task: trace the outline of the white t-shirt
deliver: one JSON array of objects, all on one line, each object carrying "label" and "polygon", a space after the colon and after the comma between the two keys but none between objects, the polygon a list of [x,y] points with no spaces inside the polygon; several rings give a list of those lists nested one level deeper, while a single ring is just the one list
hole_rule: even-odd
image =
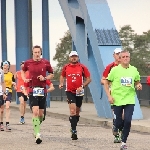
[{"label": "white t-shirt", "polygon": [[4,83],[4,73],[2,69],[0,69],[0,95],[3,95],[2,86],[3,81]]}]

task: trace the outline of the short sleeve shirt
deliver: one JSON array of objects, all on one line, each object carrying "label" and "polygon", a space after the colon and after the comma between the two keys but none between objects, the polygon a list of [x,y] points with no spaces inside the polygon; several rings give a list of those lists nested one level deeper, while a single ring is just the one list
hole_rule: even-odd
[{"label": "short sleeve shirt", "polygon": [[90,73],[87,67],[80,63],[76,63],[78,64],[68,64],[64,66],[62,70],[61,75],[66,78],[66,91],[72,91],[70,92],[75,93],[77,88],[79,88],[83,83],[83,78],[86,77],[84,78],[90,77]]},{"label": "short sleeve shirt", "polygon": [[111,94],[114,99],[114,105],[118,106],[130,104],[135,104],[135,93],[136,95],[134,84],[136,81],[140,81],[140,77],[139,73],[135,67],[130,65],[129,66],[128,68],[124,68],[120,65],[114,67],[110,72],[107,78],[111,83]]}]

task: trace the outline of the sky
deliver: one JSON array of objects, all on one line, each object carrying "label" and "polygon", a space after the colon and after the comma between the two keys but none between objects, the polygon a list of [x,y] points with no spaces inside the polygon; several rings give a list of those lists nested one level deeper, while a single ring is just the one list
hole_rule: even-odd
[{"label": "sky", "polygon": [[[122,26],[127,25],[131,25],[132,29],[135,30],[136,33],[141,34],[146,31],[150,29],[150,0],[107,0],[116,28],[118,31]],[[50,32],[49,30],[50,42],[50,60],[53,67],[57,64],[53,60],[54,54],[55,56],[55,52],[56,44],[60,42],[59,39],[63,37],[65,32],[69,29],[60,6],[58,0],[49,0],[49,26]],[[8,60],[12,63],[10,64],[15,64],[16,59],[15,56],[15,41],[14,10],[14,0],[7,0],[6,3],[6,8],[7,30],[7,40],[8,56]],[[42,12],[42,0],[32,0],[32,19],[33,41],[33,45],[40,45],[42,46]],[[0,58],[1,60],[1,51],[2,51],[0,46]],[[0,44],[1,46],[1,35],[0,37]],[[0,25],[0,30],[1,28],[1,23]]]}]

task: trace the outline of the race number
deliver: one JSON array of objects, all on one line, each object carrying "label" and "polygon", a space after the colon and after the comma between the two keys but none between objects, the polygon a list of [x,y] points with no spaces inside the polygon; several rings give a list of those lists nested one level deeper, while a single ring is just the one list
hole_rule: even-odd
[{"label": "race number", "polygon": [[132,86],[132,77],[121,77],[121,85],[124,86]]},{"label": "race number", "polygon": [[84,89],[83,89],[78,93],[76,89],[76,96],[84,96]]},{"label": "race number", "polygon": [[44,96],[44,88],[36,87],[34,88],[33,89],[33,96]]}]

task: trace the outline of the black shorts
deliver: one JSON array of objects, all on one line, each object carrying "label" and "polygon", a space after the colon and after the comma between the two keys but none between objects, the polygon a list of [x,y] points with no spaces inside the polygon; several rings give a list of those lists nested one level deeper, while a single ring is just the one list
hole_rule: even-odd
[{"label": "black shorts", "polygon": [[25,95],[21,92],[17,92],[17,94],[18,98],[22,96],[24,99],[24,101],[27,101],[28,99],[26,95]]},{"label": "black shorts", "polygon": [[29,95],[30,107],[32,108],[34,106],[39,106],[39,109],[44,109],[45,108],[46,98],[46,92],[44,96],[33,96],[33,93],[30,93]]},{"label": "black shorts", "polygon": [[79,109],[82,105],[83,96],[76,96],[76,94],[69,91],[66,91],[67,99],[68,103],[75,103],[78,108],[79,106]]},{"label": "black shorts", "polygon": [[4,105],[3,95],[0,95],[0,106]]},{"label": "black shorts", "polygon": [[10,91],[7,95],[7,97],[5,101],[10,101],[11,103],[12,97],[12,93]]}]

